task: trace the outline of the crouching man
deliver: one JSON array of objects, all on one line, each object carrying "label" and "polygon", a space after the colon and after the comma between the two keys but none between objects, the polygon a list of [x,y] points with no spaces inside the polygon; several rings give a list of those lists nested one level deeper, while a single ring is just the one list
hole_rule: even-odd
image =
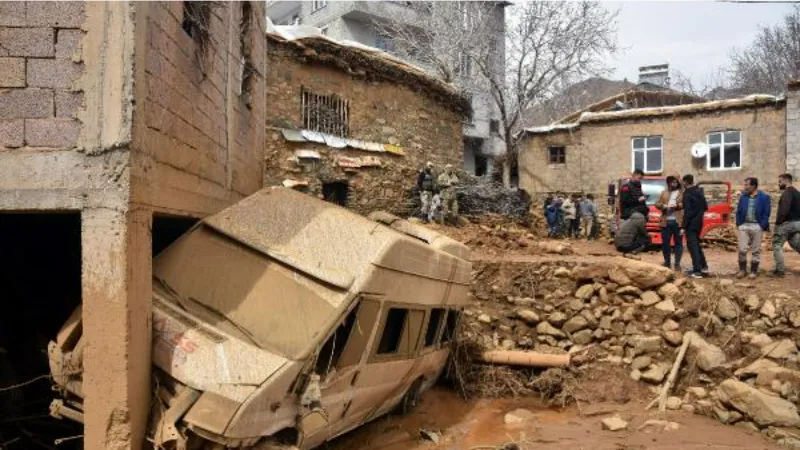
[{"label": "crouching man", "polygon": [[615,239],[615,245],[617,250],[625,254],[636,254],[646,249],[650,242],[649,236],[646,229],[646,218],[640,211],[633,211],[629,219],[623,222],[616,234]]}]

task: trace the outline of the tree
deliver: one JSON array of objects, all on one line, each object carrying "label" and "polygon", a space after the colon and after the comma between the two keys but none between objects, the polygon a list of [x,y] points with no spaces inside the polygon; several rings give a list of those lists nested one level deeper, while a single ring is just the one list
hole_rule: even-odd
[{"label": "tree", "polygon": [[771,27],[766,26],[761,27],[754,41],[747,47],[743,49],[734,49],[731,56],[730,76],[733,86],[744,93],[766,93],[779,94],[785,91],[787,82],[792,79],[800,77],[800,5],[795,5],[791,13],[785,16],[783,22]]},{"label": "tree", "polygon": [[708,72],[704,80],[699,83],[693,81],[690,77],[675,69],[670,77],[670,88],[676,91],[689,94],[711,100],[721,100],[740,96],[741,92],[737,89],[730,87],[725,68],[716,68]]},{"label": "tree", "polygon": [[609,54],[616,52],[616,12],[609,11],[599,2],[583,1],[579,2],[522,2],[512,7],[506,33],[506,56],[505,71],[501,73],[494,69],[493,58],[486,52],[473,54],[473,58],[479,71],[489,82],[491,95],[499,111],[502,125],[502,135],[506,143],[506,154],[503,178],[505,185],[510,183],[510,167],[517,157],[521,135],[518,131],[523,112],[532,105],[544,102],[579,78],[604,73],[607,69],[603,62]]}]

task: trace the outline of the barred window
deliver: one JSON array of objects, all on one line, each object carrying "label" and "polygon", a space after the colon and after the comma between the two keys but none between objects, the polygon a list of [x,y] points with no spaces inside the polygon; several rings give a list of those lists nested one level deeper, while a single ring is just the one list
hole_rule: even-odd
[{"label": "barred window", "polygon": [[302,91],[302,123],[304,129],[321,132],[341,137],[347,137],[349,133],[349,101],[346,100],[334,94],[328,95],[322,95],[316,94],[303,88]]}]

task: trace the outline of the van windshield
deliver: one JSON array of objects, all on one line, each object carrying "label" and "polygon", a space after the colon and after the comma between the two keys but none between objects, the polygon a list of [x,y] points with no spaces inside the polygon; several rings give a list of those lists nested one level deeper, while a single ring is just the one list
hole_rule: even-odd
[{"label": "van windshield", "polygon": [[259,347],[291,359],[301,356],[310,346],[319,334],[324,334],[335,310],[345,292],[333,289],[238,243],[206,227],[200,227],[178,241],[156,258],[153,270],[154,276],[176,293],[182,306],[209,324],[225,331],[232,326],[246,336]]},{"label": "van windshield", "polygon": [[649,206],[654,205],[658,200],[660,195],[667,187],[665,179],[642,179],[641,182],[643,195],[647,197],[646,204]]}]

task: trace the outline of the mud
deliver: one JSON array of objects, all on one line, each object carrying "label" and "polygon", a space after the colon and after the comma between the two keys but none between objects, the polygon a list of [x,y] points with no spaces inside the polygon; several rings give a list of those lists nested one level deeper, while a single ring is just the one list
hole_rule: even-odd
[{"label": "mud", "polygon": [[[482,399],[463,401],[451,390],[438,386],[423,395],[417,410],[407,417],[387,416],[343,436],[322,447],[329,450],[378,450],[457,449],[472,450],[497,448],[508,442],[516,443],[522,449],[618,450],[697,449],[759,449],[770,450],[782,448],[757,433],[727,426],[708,418],[683,412],[645,413],[643,402],[622,404],[606,402],[573,406],[562,410],[547,407],[536,397],[505,399]],[[533,413],[533,418],[526,423],[511,425],[504,424],[504,414],[522,407]],[[627,430],[614,432],[601,430],[601,419],[617,415],[630,422]],[[679,424],[679,430],[666,431],[649,428],[636,430],[646,421],[651,419],[672,421]],[[441,439],[438,445],[420,437],[420,429],[441,432]]]}]

